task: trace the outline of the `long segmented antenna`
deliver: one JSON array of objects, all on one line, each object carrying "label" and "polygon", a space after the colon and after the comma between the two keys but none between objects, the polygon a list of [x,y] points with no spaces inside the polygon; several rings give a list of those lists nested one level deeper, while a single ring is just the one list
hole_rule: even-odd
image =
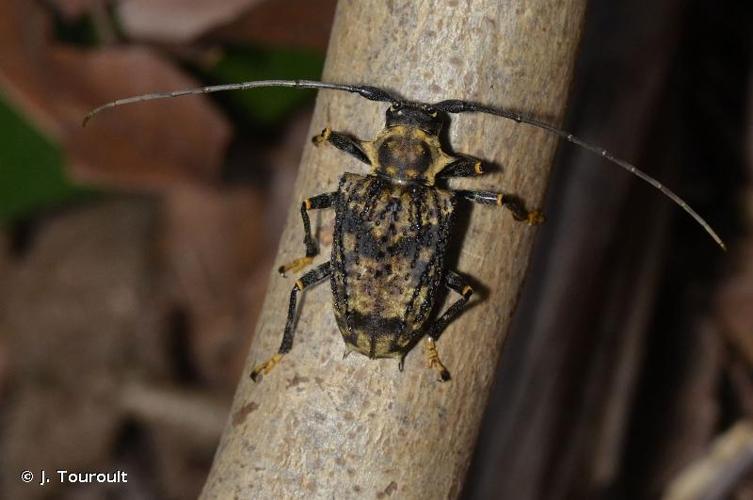
[{"label": "long segmented antenna", "polygon": [[[531,117],[512,111],[500,108],[495,108],[471,102],[458,100],[445,100],[432,105],[437,110],[449,113],[478,112],[490,114],[543,129],[602,157],[626,170],[654,187],[680,207],[698,223],[725,252],[727,247],[722,240],[706,221],[681,198],[657,180],[626,161],[614,156],[606,150],[588,143],[570,133]],[[106,109],[134,103],[191,95],[195,95],[234,90],[244,90],[267,87],[281,87],[311,89],[327,89],[356,93],[369,100],[384,102],[403,102],[403,99],[380,88],[360,85],[341,84],[304,80],[263,80],[203,87],[190,89],[141,95],[116,100],[97,107],[86,115],[83,121],[83,127],[96,115]]]},{"label": "long segmented antenna", "polygon": [[102,111],[107,109],[129,104],[162,99],[179,97],[189,95],[196,95],[235,90],[244,90],[267,87],[281,87],[311,89],[326,89],[344,91],[356,93],[369,100],[385,102],[393,102],[402,101],[402,99],[383,90],[375,87],[356,85],[341,84],[304,80],[263,80],[261,81],[252,81],[233,84],[228,84],[148,94],[119,99],[100,106],[91,111],[84,117],[82,126],[86,126],[90,119]]},{"label": "long segmented antenna", "polygon": [[701,226],[722,249],[726,251],[726,246],[722,240],[706,221],[680,197],[657,180],[639,169],[630,163],[614,156],[605,149],[593,145],[586,142],[570,133],[557,128],[549,124],[509,110],[493,108],[475,103],[457,100],[447,100],[432,105],[436,109],[450,113],[475,112],[487,113],[509,119],[519,123],[524,123],[545,130],[598,155],[626,170],[657,189],[685,211]]}]

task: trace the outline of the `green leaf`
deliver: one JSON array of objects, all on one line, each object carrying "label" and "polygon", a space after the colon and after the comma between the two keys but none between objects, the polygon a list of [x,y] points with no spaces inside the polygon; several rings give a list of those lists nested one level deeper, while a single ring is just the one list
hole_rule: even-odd
[{"label": "green leaf", "polygon": [[8,222],[44,208],[70,200],[85,197],[91,192],[75,186],[65,177],[63,167],[63,156],[59,147],[41,134],[10,106],[0,94],[0,222]]},{"label": "green leaf", "polygon": [[[309,51],[278,49],[265,50],[246,47],[228,48],[218,63],[207,72],[207,77],[215,83],[230,83],[254,80],[277,79],[319,79],[325,59],[321,54]],[[314,95],[313,91],[303,91],[299,89],[270,88],[231,92],[228,97],[234,109],[248,119],[261,124],[274,124],[284,119],[293,111],[312,99]]]}]

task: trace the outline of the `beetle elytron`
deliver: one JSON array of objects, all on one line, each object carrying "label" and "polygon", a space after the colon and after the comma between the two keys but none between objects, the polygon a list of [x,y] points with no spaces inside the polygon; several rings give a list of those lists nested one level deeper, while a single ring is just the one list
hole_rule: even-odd
[{"label": "beetle elytron", "polygon": [[[474,157],[449,154],[443,150],[439,138],[447,113],[478,112],[491,114],[544,129],[613,162],[652,185],[690,214],[724,250],[724,244],[710,226],[676,194],[634,166],[551,125],[511,111],[458,100],[447,100],[432,104],[407,101],[380,88],[310,81],[267,80],[216,86],[132,97],[107,103],[87,114],[84,123],[101,110],[125,104],[185,95],[276,86],[336,90],[356,93],[370,100],[390,103],[384,127],[373,141],[363,141],[327,128],[313,140],[316,145],[328,143],[370,166],[368,175],[344,173],[337,190],[306,199],[301,206],[306,256],[280,267],[280,272],[298,271],[309,265],[319,249],[311,234],[308,210],[334,208],[336,215],[331,259],[302,275],[292,288],[286,324],[278,353],[252,371],[251,378],[268,373],[292,347],[298,294],[309,287],[330,277],[336,319],[349,353],[355,351],[372,358],[399,357],[401,370],[404,356],[424,335],[427,360],[442,381],[450,378],[437,353],[435,342],[447,324],[460,314],[473,292],[466,280],[455,271],[445,269],[444,257],[451,229],[456,198],[463,198],[477,203],[507,207],[515,219],[533,225],[544,221],[540,211],[528,211],[517,197],[503,193],[441,189],[435,186],[435,179],[483,175],[482,162]],[[458,293],[461,297],[433,322],[429,322],[441,285]]]}]

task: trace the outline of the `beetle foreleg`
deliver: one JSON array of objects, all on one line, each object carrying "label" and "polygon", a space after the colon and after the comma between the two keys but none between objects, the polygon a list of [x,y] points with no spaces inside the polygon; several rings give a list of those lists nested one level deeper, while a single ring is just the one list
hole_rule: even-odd
[{"label": "beetle foreleg", "polygon": [[347,153],[366,164],[372,165],[364,149],[362,141],[340,132],[333,131],[326,127],[320,134],[312,138],[312,142],[317,146],[322,144],[328,142],[337,148]]},{"label": "beetle foreleg", "polygon": [[281,343],[277,353],[270,358],[265,362],[259,365],[252,371],[250,376],[252,380],[257,381],[259,375],[266,375],[277,365],[284,355],[290,351],[293,345],[294,333],[298,294],[329,277],[331,273],[331,267],[330,262],[326,262],[309,271],[297,280],[291,291],[287,319]]}]

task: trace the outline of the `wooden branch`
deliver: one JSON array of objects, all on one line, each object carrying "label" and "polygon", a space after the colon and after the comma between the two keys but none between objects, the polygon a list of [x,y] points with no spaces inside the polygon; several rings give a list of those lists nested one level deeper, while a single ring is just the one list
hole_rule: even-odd
[{"label": "wooden branch", "polygon": [[[455,233],[460,249],[458,261],[449,264],[489,290],[474,306],[449,326],[437,347],[454,380],[438,384],[418,348],[408,355],[402,374],[394,360],[370,360],[357,354],[342,360],[344,347],[333,316],[328,283],[306,292],[302,301],[293,351],[260,383],[254,384],[245,373],[238,389],[231,414],[202,498],[386,497],[437,499],[458,497],[469,462],[502,345],[520,291],[535,231],[524,224],[515,223],[506,211],[479,206]],[[586,0],[570,0],[555,3],[544,0],[481,0],[474,2],[423,2],[368,0],[339,3],[323,78],[328,81],[363,83],[387,87],[413,100],[435,101],[446,98],[464,98],[525,111],[557,124],[563,115]],[[544,132],[492,116],[456,116],[449,134],[454,151],[476,155],[504,167],[502,172],[452,185],[517,193],[532,207],[540,206],[556,141]],[[333,148],[309,148],[305,151],[278,257],[280,263],[302,255],[302,226],[297,208],[304,197],[334,190],[343,171],[365,173],[363,166]],[[370,140],[383,125],[385,106],[352,96],[323,91],[319,95],[311,129],[312,136],[326,126]],[[248,369],[276,351],[281,337],[292,280],[273,274],[249,358]],[[317,263],[329,258],[332,214],[313,215],[323,249]]]}]

